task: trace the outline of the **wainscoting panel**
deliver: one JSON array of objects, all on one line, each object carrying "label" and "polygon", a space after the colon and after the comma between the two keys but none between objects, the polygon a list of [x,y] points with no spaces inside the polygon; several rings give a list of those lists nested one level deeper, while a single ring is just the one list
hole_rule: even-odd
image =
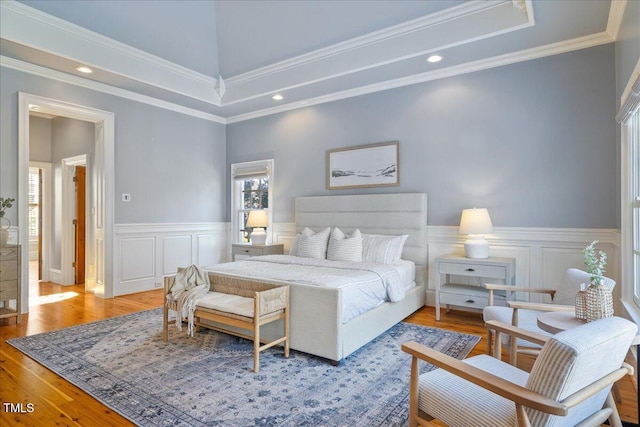
[{"label": "wainscoting panel", "polygon": [[226,250],[230,225],[226,223],[181,223],[179,224],[120,224],[115,226],[116,265],[114,265],[114,277],[119,278],[114,288],[114,296],[150,290],[163,286],[163,276],[174,274],[178,268],[194,264],[205,266],[227,261]]},{"label": "wainscoting panel", "polygon": [[149,237],[130,237],[124,238],[119,240],[120,254],[120,283],[145,280],[150,279],[152,280],[155,274],[155,268],[156,262],[155,258],[156,248],[156,239],[153,235]]},{"label": "wainscoting panel", "polygon": [[163,257],[162,261],[163,269],[163,275],[169,275],[175,273],[178,267],[184,267],[192,264],[192,242],[191,235],[187,234],[188,235],[162,237]]}]

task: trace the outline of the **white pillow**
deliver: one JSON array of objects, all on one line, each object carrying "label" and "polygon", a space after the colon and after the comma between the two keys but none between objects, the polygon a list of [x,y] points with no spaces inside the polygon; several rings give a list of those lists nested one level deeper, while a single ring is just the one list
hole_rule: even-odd
[{"label": "white pillow", "polygon": [[399,261],[401,258],[404,245],[409,235],[392,236],[382,235],[369,235],[365,234],[363,237],[363,253],[362,257],[364,262],[387,264],[393,264]]},{"label": "white pillow", "polygon": [[351,235],[347,236],[336,226],[331,233],[328,244],[327,257],[328,260],[358,262],[362,262],[362,236],[359,230],[357,228]]},{"label": "white pillow", "polygon": [[296,256],[297,256],[298,252],[299,242],[300,238],[300,234],[297,234],[294,239],[289,251],[289,255]]},{"label": "white pillow", "polygon": [[327,245],[330,233],[330,228],[329,227],[319,232],[315,233],[309,228],[304,229],[299,239],[298,246],[297,256],[302,257],[306,257],[320,259],[326,259]]}]

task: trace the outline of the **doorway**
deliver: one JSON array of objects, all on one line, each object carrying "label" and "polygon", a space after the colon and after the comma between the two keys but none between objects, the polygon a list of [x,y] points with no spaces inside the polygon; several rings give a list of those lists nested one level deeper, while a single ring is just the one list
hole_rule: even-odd
[{"label": "doorway", "polygon": [[[85,276],[87,284],[91,275],[91,289],[98,297],[109,298],[113,297],[113,266],[114,158],[114,142],[115,122],[113,113],[30,94],[19,93],[18,120],[18,210],[19,224],[18,243],[22,245],[22,280],[24,284],[29,283],[28,246],[28,187],[29,165],[29,112],[36,111],[95,123],[95,165],[91,177],[87,177],[87,185],[93,188],[91,204],[91,211],[95,219],[91,227],[91,243],[87,242],[94,250],[87,254],[86,263],[90,266],[86,271]],[[23,312],[28,311],[29,291],[28,286],[22,286],[21,296]],[[47,273],[43,266],[43,276]]]}]

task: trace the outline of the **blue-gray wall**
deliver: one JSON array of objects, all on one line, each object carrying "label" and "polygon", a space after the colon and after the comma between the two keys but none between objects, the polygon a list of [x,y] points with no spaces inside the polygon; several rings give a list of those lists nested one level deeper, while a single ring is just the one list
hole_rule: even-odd
[{"label": "blue-gray wall", "polygon": [[[17,198],[18,144],[18,92],[24,92],[113,112],[115,116],[115,223],[217,222],[225,220],[226,212],[224,202],[227,183],[225,171],[226,157],[226,138],[224,125],[189,116],[114,96],[2,67],[0,71],[0,153],[0,196]],[[13,225],[18,225],[16,208],[6,213]],[[121,202],[120,193],[132,193],[132,201],[128,203]]]},{"label": "blue-gray wall", "polygon": [[[427,192],[429,205],[428,224],[433,225],[458,225],[461,209],[475,206],[489,208],[494,225],[506,227],[568,227],[613,228],[617,227],[616,198],[617,193],[614,44],[611,44],[315,106],[238,123],[227,126],[227,168],[232,163],[268,158],[275,159],[274,222],[294,222],[293,200],[295,196],[384,192]],[[400,186],[380,189],[330,191],[326,189],[326,152],[331,149],[392,140],[400,141]]]}]

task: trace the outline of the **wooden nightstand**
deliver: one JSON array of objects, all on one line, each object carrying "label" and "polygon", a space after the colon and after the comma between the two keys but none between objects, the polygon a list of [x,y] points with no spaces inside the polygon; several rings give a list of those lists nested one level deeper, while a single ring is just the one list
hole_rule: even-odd
[{"label": "wooden nightstand", "polygon": [[232,261],[236,261],[237,258],[241,259],[254,256],[268,255],[275,254],[284,254],[284,245],[282,244],[261,245],[241,244],[232,244]]},{"label": "wooden nightstand", "polygon": [[[450,305],[481,309],[488,305],[488,292],[482,285],[486,283],[497,283],[514,285],[515,279],[515,259],[491,257],[484,259],[475,259],[454,255],[446,255],[436,259],[436,264],[438,275],[438,280],[436,284],[436,320],[440,320],[440,305],[445,304],[448,310]],[[505,305],[506,292],[498,295],[494,292],[495,298],[494,305]],[[459,280],[460,283],[456,283],[452,280]],[[441,281],[444,275],[445,280]]]}]

